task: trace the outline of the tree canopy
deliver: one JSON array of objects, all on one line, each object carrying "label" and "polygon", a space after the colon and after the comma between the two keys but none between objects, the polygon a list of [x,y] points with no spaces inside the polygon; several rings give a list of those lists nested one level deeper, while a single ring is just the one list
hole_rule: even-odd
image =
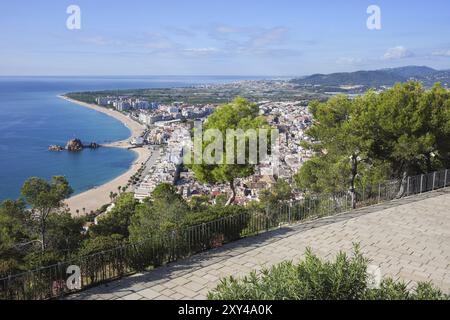
[{"label": "tree canopy", "polygon": [[114,208],[103,216],[99,217],[97,225],[90,226],[89,232],[90,236],[94,237],[101,236],[119,235],[124,238],[128,238],[129,235],[128,228],[131,222],[132,216],[134,215],[136,207],[138,206],[139,202],[134,199],[134,193],[123,193],[115,200],[114,204]]},{"label": "tree canopy", "polygon": [[[245,152],[245,163],[239,163],[235,161],[232,163],[228,163],[227,158],[231,154],[236,158],[238,145],[237,141],[227,142],[225,138],[228,130],[241,130],[245,131],[252,129],[258,132],[262,129],[270,129],[264,117],[259,116],[259,110],[256,104],[250,102],[238,96],[230,103],[219,106],[207,119],[203,126],[203,131],[215,130],[222,136],[222,141],[219,141],[222,153],[217,155],[213,149],[212,151],[211,146],[218,142],[215,137],[205,137],[201,146],[202,155],[206,155],[214,158],[218,157],[219,161],[213,164],[209,163],[203,159],[201,163],[195,163],[190,166],[198,180],[205,183],[225,183],[229,184],[232,194],[227,203],[228,206],[234,202],[236,194],[234,182],[235,178],[242,178],[247,177],[253,174],[255,165],[249,161],[250,154],[248,148]],[[249,137],[245,136],[245,146],[248,146],[249,141]]]},{"label": "tree canopy", "polygon": [[306,191],[317,192],[328,192],[349,191],[355,197],[358,185],[375,184],[385,179],[396,178],[400,179],[407,174],[412,175],[434,170],[448,166],[450,159],[450,91],[437,84],[430,90],[425,90],[419,82],[410,82],[398,85],[379,94],[369,91],[362,96],[352,99],[342,95],[334,97],[323,103],[315,102],[309,107],[313,117],[313,126],[305,133],[311,138],[311,142],[302,144],[307,148],[315,152],[315,156],[304,164],[296,176],[298,187]]},{"label": "tree canopy", "polygon": [[263,190],[260,195],[260,199],[261,203],[264,207],[271,206],[271,207],[276,206],[286,201],[292,200],[293,196],[293,191],[290,185],[286,181],[282,179],[278,179],[273,187],[269,189]]},{"label": "tree canopy", "polygon": [[61,177],[54,177],[50,182],[37,178],[32,178],[26,181],[22,189],[23,199],[15,201],[7,200],[0,204],[0,276],[6,275],[33,268],[55,263],[68,258],[78,251],[79,246],[84,239],[83,230],[84,220],[80,218],[72,218],[68,212],[64,210],[63,200],[71,194],[72,190],[66,180]]},{"label": "tree canopy", "polygon": [[42,251],[45,251],[47,247],[47,241],[46,237],[47,229],[47,220],[52,212],[59,209],[63,206],[63,201],[71,195],[73,191],[68,182],[63,176],[54,176],[50,182],[40,178],[34,177],[27,180],[24,184],[21,190],[21,193],[27,204],[31,206],[31,211],[33,216],[38,222],[38,226],[40,235],[40,239]]},{"label": "tree canopy", "polygon": [[172,185],[166,184],[159,184],[152,193],[152,197],[146,200],[136,208],[135,214],[132,218],[131,223],[129,228],[130,232],[130,237],[132,241],[140,241],[148,238],[154,235],[160,235],[166,231],[180,226],[183,217],[188,210],[188,205],[176,191],[176,190]]}]

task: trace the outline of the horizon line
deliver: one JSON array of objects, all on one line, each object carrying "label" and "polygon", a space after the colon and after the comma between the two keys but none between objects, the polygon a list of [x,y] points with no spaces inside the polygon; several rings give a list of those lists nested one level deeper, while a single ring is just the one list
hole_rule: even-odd
[{"label": "horizon line", "polygon": [[63,75],[0,75],[0,77],[281,77],[285,78],[290,77],[298,77],[298,75],[269,75],[235,74],[175,74],[153,74],[155,75],[150,74],[144,75],[122,74],[100,75],[102,74],[84,75],[76,75],[67,74]]},{"label": "horizon line", "polygon": [[298,78],[320,74],[326,75],[342,73],[350,73],[362,71],[379,71],[410,67],[424,67],[432,69],[436,71],[450,71],[450,67],[439,69],[425,65],[402,65],[404,66],[377,68],[364,68],[353,71],[342,71],[325,73],[315,72],[317,73],[277,75],[263,74],[195,74],[143,74],[139,75],[135,74],[91,74],[87,75],[79,74],[65,74],[57,75],[59,74],[41,75],[0,75],[0,78],[4,78],[8,77],[12,78],[27,77],[31,78],[34,77],[78,77],[76,78],[85,77],[134,77],[138,78],[149,77],[252,77],[265,78],[263,77],[272,78]]}]

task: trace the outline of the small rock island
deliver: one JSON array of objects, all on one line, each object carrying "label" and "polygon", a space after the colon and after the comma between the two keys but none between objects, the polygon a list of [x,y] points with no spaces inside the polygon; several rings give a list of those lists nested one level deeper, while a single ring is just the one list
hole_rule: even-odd
[{"label": "small rock island", "polygon": [[63,151],[65,150],[71,152],[78,152],[83,150],[84,149],[96,149],[102,146],[94,142],[90,142],[92,143],[86,145],[82,143],[83,142],[79,139],[73,139],[68,141],[65,147],[56,145],[53,145],[49,146],[48,150],[51,151]]}]

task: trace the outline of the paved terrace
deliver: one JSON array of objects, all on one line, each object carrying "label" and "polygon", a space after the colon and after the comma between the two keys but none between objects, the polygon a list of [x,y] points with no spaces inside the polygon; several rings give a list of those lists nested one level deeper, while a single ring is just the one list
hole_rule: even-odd
[{"label": "paved terrace", "polygon": [[69,297],[69,299],[121,299],[125,300],[152,299],[206,299],[207,292],[217,285],[220,278],[228,276],[243,276],[254,270],[286,260],[297,261],[303,257],[306,247],[311,247],[316,254],[325,258],[332,259],[339,250],[351,253],[353,242],[360,243],[364,254],[373,261],[370,263],[381,267],[382,275],[404,280],[412,286],[418,281],[431,281],[445,292],[450,293],[450,189],[446,189],[392,202],[306,223],[291,226],[250,238],[244,239],[217,249],[200,254],[179,262],[173,263],[151,272],[139,274],[100,286]]}]

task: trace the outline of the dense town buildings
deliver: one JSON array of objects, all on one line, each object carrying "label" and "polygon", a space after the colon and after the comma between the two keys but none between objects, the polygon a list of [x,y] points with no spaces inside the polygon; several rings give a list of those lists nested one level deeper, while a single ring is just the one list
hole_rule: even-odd
[{"label": "dense town buildings", "polygon": [[[213,112],[216,106],[211,104],[199,105],[191,105],[179,102],[166,105],[148,101],[139,98],[123,96],[108,96],[106,97],[97,97],[96,101],[100,105],[114,108],[119,111],[129,113],[131,117],[143,124],[147,125],[149,129],[144,137],[134,137],[130,143],[137,146],[147,145],[154,146],[153,152],[158,153],[146,166],[145,174],[135,187],[135,197],[140,200],[150,196],[154,188],[160,183],[170,183],[175,185],[182,196],[187,199],[197,195],[207,195],[213,198],[219,195],[227,195],[229,189],[227,185],[210,185],[201,183],[194,179],[193,173],[183,166],[183,156],[185,151],[191,148],[191,133],[194,120],[203,121]],[[237,203],[246,203],[253,200],[258,200],[261,191],[270,187],[275,183],[277,178],[281,178],[292,184],[294,176],[303,163],[309,159],[312,155],[311,151],[303,148],[300,142],[310,139],[305,134],[305,130],[312,124],[312,118],[308,110],[308,99],[298,101],[261,101],[257,103],[261,115],[265,117],[272,128],[276,128],[279,133],[279,154],[278,159],[270,159],[256,166],[254,175],[244,179],[237,179]],[[277,169],[273,170],[276,162]]]}]

